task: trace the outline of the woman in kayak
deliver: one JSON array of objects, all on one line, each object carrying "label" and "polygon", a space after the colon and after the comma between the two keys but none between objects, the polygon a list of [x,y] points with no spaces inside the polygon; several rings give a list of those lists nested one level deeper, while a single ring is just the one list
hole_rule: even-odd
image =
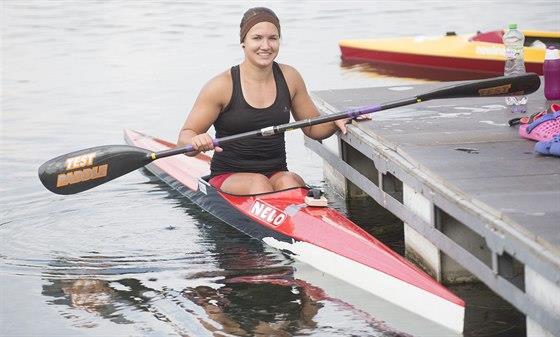
[{"label": "woman in kayak", "polygon": [[[240,42],[245,56],[243,62],[212,78],[201,90],[179,134],[178,145],[192,144],[195,150],[187,155],[193,156],[201,152],[214,150],[211,166],[211,175],[210,184],[223,191],[234,194],[257,194],[306,185],[301,177],[287,169],[284,133],[270,136],[257,136],[244,140],[227,144],[220,147],[214,147],[211,137],[206,132],[213,124],[218,138],[290,122],[290,112],[296,121],[315,117],[320,115],[308,93],[304,82],[298,71],[289,65],[279,64],[274,61],[279,51],[281,30],[279,20],[272,10],[262,7],[250,8],[243,16],[240,26]],[[323,139],[329,137],[339,129],[346,134],[346,119],[303,128],[304,134],[313,139]]]}]

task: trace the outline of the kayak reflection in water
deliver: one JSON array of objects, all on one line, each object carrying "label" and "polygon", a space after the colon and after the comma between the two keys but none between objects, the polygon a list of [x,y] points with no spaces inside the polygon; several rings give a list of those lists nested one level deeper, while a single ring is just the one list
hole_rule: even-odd
[{"label": "kayak reflection in water", "polygon": [[[158,267],[144,266],[145,261],[137,259],[115,259],[110,257],[98,256],[75,260],[64,258],[55,259],[50,264],[49,272],[43,275],[44,283],[41,294],[52,299],[46,302],[59,307],[56,311],[70,320],[72,325],[84,329],[100,328],[101,333],[111,328],[115,335],[124,331],[154,331],[154,335],[164,335],[175,334],[187,336],[222,335],[226,334],[238,336],[287,336],[326,331],[341,335],[368,335],[401,336],[378,320],[343,301],[331,297],[320,288],[311,284],[307,278],[302,278],[302,270],[297,274],[293,266],[286,265],[287,261],[275,252],[267,251],[258,241],[246,239],[244,235],[225,225],[201,226],[201,238],[205,243],[203,254],[197,251],[191,253],[202,258],[177,269],[168,267],[166,260],[158,260]],[[325,314],[317,315],[325,306],[327,315],[337,312],[345,316],[346,323],[339,327],[331,321],[325,321]],[[133,270],[136,274],[121,274]],[[107,325],[102,321],[108,321],[116,325]]]},{"label": "kayak reflection in water", "polygon": [[[48,303],[66,308],[58,312],[72,320],[72,325],[85,329],[100,326],[101,319],[117,324],[126,324],[135,329],[152,328],[157,330],[160,325],[155,320],[166,323],[163,330],[170,329],[181,335],[195,336],[212,334],[220,335],[224,333],[239,336],[290,336],[298,333],[303,329],[314,329],[317,323],[313,320],[319,310],[328,299],[322,290],[294,277],[294,267],[284,265],[284,260],[276,254],[268,254],[263,250],[263,246],[228,227],[218,226],[203,226],[202,237],[209,241],[205,254],[216,258],[209,268],[185,275],[179,270],[175,276],[184,278],[185,285],[177,287],[170,286],[164,260],[160,261],[164,273],[160,276],[156,273],[148,275],[119,275],[124,270],[135,270],[141,273],[142,269],[136,263],[124,264],[119,260],[117,266],[112,258],[99,257],[78,260],[56,259],[51,263],[58,276],[43,275],[47,283],[43,285],[42,294],[53,299]],[[89,276],[72,275],[77,271]],[[146,272],[154,269],[146,267]]]},{"label": "kayak reflection in water", "polygon": [[[318,301],[326,299],[322,291],[299,280],[294,280],[288,268],[283,268],[283,272],[274,271],[278,274],[228,277],[218,284],[189,287],[180,292],[169,289],[158,290],[145,286],[141,281],[129,278],[110,282],[105,280],[88,278],[66,279],[51,279],[49,284],[43,286],[43,295],[56,298],[50,304],[67,306],[71,311],[62,311],[62,315],[73,320],[73,325],[83,328],[93,328],[99,325],[92,315],[80,315],[76,308],[117,324],[154,325],[150,321],[137,315],[126,317],[136,308],[161,321],[168,322],[170,327],[180,334],[195,335],[204,331],[220,334],[224,333],[240,336],[290,336],[304,329],[312,329],[316,327],[316,323],[313,319],[323,304]],[[197,307],[203,310],[192,310]],[[185,300],[191,303],[186,305]]]},{"label": "kayak reflection in water", "polygon": [[[243,17],[240,26],[240,44],[244,54],[243,62],[217,75],[203,86],[179,134],[178,145],[192,144],[195,151],[188,153],[191,157],[203,151],[215,150],[212,162],[210,185],[229,193],[246,195],[269,192],[306,185],[300,175],[287,171],[284,133],[268,136],[255,136],[242,141],[222,145],[214,144],[207,131],[213,125],[216,132],[216,138],[220,138],[290,122],[290,113],[296,121],[316,117],[320,115],[309,95],[303,79],[296,69],[288,65],[275,62],[280,46],[281,29],[278,17],[272,10],[262,7],[248,9]],[[323,139],[331,136],[339,129],[345,134],[348,118],[311,126],[303,128],[304,134],[313,139]]]},{"label": "kayak reflection in water", "polygon": [[[262,275],[233,277],[224,280],[224,286],[218,289],[208,286],[201,286],[185,289],[181,294],[204,310],[210,321],[200,320],[201,324],[209,331],[215,333],[219,331],[238,336],[256,335],[265,336],[290,336],[299,332],[303,329],[314,329],[317,324],[313,319],[323,305],[318,301],[326,298],[321,290],[310,286],[299,280],[295,280],[288,274]],[[215,323],[219,323],[218,327]]]}]

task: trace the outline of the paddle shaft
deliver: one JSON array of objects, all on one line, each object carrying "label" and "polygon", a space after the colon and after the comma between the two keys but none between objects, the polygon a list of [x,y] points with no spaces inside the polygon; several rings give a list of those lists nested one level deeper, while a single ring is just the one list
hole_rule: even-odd
[{"label": "paddle shaft", "polygon": [[[381,104],[364,107],[328,115],[265,128],[213,140],[214,147],[255,136],[269,136],[292,130],[324,123],[346,118],[354,118],[362,115],[384,110],[413,104],[434,99],[472,97],[487,97],[511,95],[524,95],[536,91],[540,85],[540,79],[536,74],[530,73],[514,76],[506,76],[455,84],[412,97]],[[150,154],[153,160],[166,157],[194,151],[192,145],[185,146]]]},{"label": "paddle shaft", "polygon": [[[212,140],[215,147],[255,136],[269,136],[293,130],[343,119],[346,118],[355,118],[361,115],[372,113],[379,111],[412,104],[422,101],[417,97],[394,101],[379,105],[375,105],[347,111],[294,122],[264,128],[252,131],[216,139]],[[187,153],[194,151],[191,144],[185,146],[154,153],[152,156],[153,159],[158,159],[179,154]]]}]

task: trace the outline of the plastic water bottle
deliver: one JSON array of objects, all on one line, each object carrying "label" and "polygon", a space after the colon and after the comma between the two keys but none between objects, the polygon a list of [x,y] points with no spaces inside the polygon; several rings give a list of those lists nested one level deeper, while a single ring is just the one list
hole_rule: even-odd
[{"label": "plastic water bottle", "polygon": [[545,96],[547,100],[560,100],[560,55],[558,50],[554,46],[550,46],[546,51],[544,65],[543,63],[544,83],[544,90]]},{"label": "plastic water bottle", "polygon": [[[523,48],[524,44],[524,36],[517,28],[517,24],[510,24],[509,29],[503,36],[503,42],[505,46],[505,66],[504,75],[508,76],[524,74],[526,72],[524,62],[524,52]],[[511,112],[520,112],[518,113],[526,112],[527,96],[512,96],[505,99],[507,105],[511,107]]]}]

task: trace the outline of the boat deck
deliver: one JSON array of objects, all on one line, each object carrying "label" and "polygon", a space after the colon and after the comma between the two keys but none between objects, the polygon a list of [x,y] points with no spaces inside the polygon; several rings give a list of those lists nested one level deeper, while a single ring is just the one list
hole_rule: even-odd
[{"label": "boat deck", "polygon": [[[426,269],[440,279],[448,281],[464,281],[476,277],[527,315],[529,332],[534,324],[559,336],[560,328],[556,323],[560,317],[560,225],[560,158],[536,155],[532,152],[535,142],[519,138],[516,127],[509,127],[506,121],[516,116],[507,109],[502,98],[435,100],[376,113],[371,121],[358,123],[337,144],[327,140],[321,144],[306,138],[306,145],[325,160],[327,180],[347,195],[363,191],[405,222],[407,253],[419,260]],[[323,112],[328,113],[409,97],[443,86],[440,82],[418,85],[319,91],[313,93],[316,104]],[[529,95],[528,114],[546,109],[542,85],[538,92]]]}]

